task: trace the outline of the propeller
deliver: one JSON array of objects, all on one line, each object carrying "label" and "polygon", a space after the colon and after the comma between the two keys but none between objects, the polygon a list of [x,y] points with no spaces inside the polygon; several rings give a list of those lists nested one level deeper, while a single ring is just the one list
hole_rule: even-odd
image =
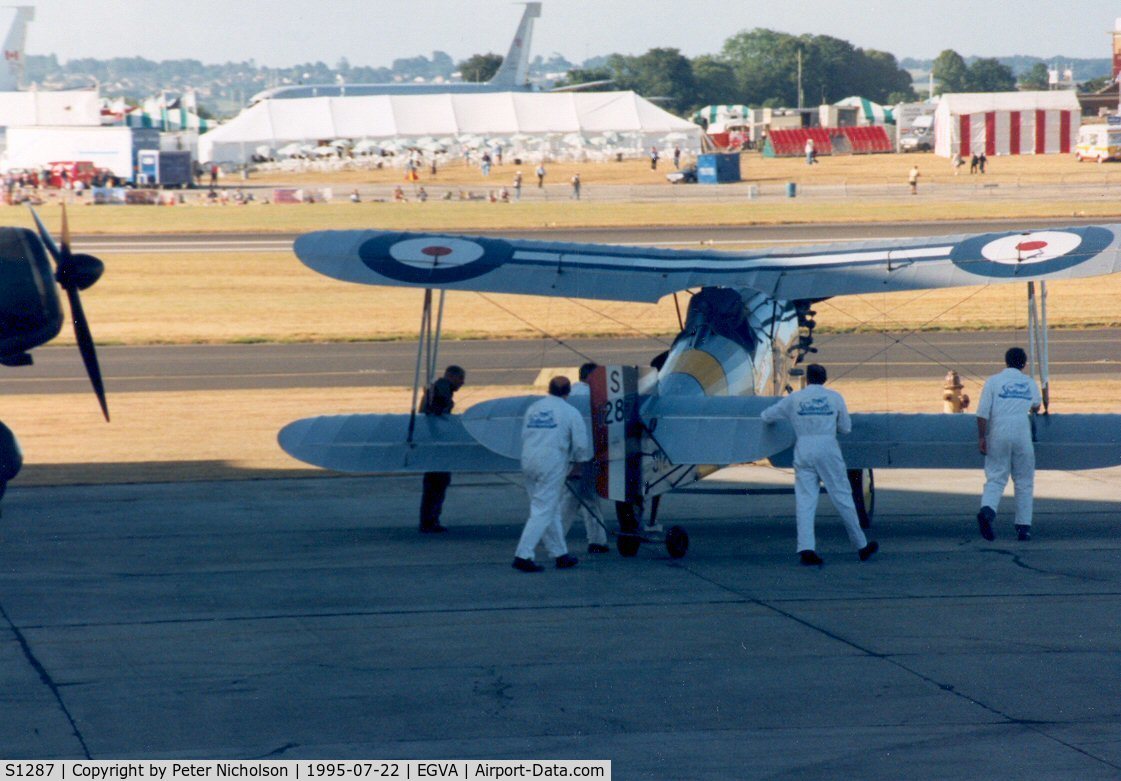
[{"label": "propeller", "polygon": [[55,278],[67,295],[76,339],[82,359],[106,421],[110,420],[104,387],[90,328],[79,297],[79,291],[84,290],[96,283],[104,271],[103,261],[90,255],[71,252],[69,228],[65,205],[62,205],[61,248],[57,245],[35,210],[31,210],[41,238],[56,266]]}]

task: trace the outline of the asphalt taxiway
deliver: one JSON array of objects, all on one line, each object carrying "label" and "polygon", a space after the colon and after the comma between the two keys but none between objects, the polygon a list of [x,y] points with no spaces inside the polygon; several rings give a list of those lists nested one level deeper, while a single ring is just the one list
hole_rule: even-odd
[{"label": "asphalt taxiway", "polygon": [[[320,344],[302,344],[111,346],[97,348],[102,368],[110,392],[141,392],[312,387],[412,387],[416,358],[415,341]],[[827,365],[833,378],[868,379],[927,379],[937,384],[949,368],[977,381],[1000,367],[1006,346],[1024,342],[1023,331],[968,332],[817,334],[813,359]],[[441,364],[456,363],[468,368],[471,383],[487,385],[531,385],[542,367],[577,367],[587,359],[606,364],[643,365],[670,345],[670,338],[625,338],[565,339],[563,344],[550,339],[443,341],[440,354]],[[1050,336],[1051,372],[1064,378],[1115,377],[1121,367],[1117,345],[1121,343],[1121,329],[1053,330]],[[71,346],[37,349],[33,366],[0,373],[0,394],[84,392],[89,385],[79,357]]]}]

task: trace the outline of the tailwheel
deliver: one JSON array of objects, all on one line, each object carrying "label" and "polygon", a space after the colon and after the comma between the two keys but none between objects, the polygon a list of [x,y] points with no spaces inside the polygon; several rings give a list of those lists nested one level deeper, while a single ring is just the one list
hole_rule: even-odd
[{"label": "tailwheel", "polygon": [[689,544],[689,537],[686,531],[680,526],[672,526],[667,531],[665,537],[665,544],[667,551],[671,558],[675,559],[679,559],[685,556],[688,550]]},{"label": "tailwheel", "polygon": [[852,491],[852,496],[857,513],[861,528],[866,529],[871,527],[874,515],[875,505],[875,495],[874,474],[872,469],[848,469],[847,473]]}]

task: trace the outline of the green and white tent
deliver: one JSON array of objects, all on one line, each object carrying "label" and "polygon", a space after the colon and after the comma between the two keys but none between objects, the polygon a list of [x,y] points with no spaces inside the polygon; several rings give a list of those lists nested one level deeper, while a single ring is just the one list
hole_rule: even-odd
[{"label": "green and white tent", "polygon": [[688,118],[695,123],[700,125],[703,119],[704,124],[722,123],[732,118],[745,118],[750,116],[750,108],[742,104],[727,104],[723,105],[709,105],[697,110]]},{"label": "green and white tent", "polygon": [[892,109],[858,96],[852,96],[839,101],[835,105],[843,107],[856,107],[861,110],[861,124],[868,125],[896,124]]}]

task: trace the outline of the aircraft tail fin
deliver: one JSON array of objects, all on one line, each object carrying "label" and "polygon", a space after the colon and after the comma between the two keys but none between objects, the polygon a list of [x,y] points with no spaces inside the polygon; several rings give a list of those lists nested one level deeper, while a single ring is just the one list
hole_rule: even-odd
[{"label": "aircraft tail fin", "polygon": [[500,67],[488,83],[491,86],[515,88],[521,87],[528,83],[529,56],[534,19],[539,18],[541,13],[541,2],[526,2],[522,18],[509,50]]},{"label": "aircraft tail fin", "polygon": [[18,89],[22,80],[25,61],[24,50],[25,46],[27,23],[34,20],[35,8],[31,6],[11,6],[2,8],[6,12],[0,18],[6,18],[10,12],[10,23],[3,44],[4,67],[0,67],[0,91],[14,91]]}]

